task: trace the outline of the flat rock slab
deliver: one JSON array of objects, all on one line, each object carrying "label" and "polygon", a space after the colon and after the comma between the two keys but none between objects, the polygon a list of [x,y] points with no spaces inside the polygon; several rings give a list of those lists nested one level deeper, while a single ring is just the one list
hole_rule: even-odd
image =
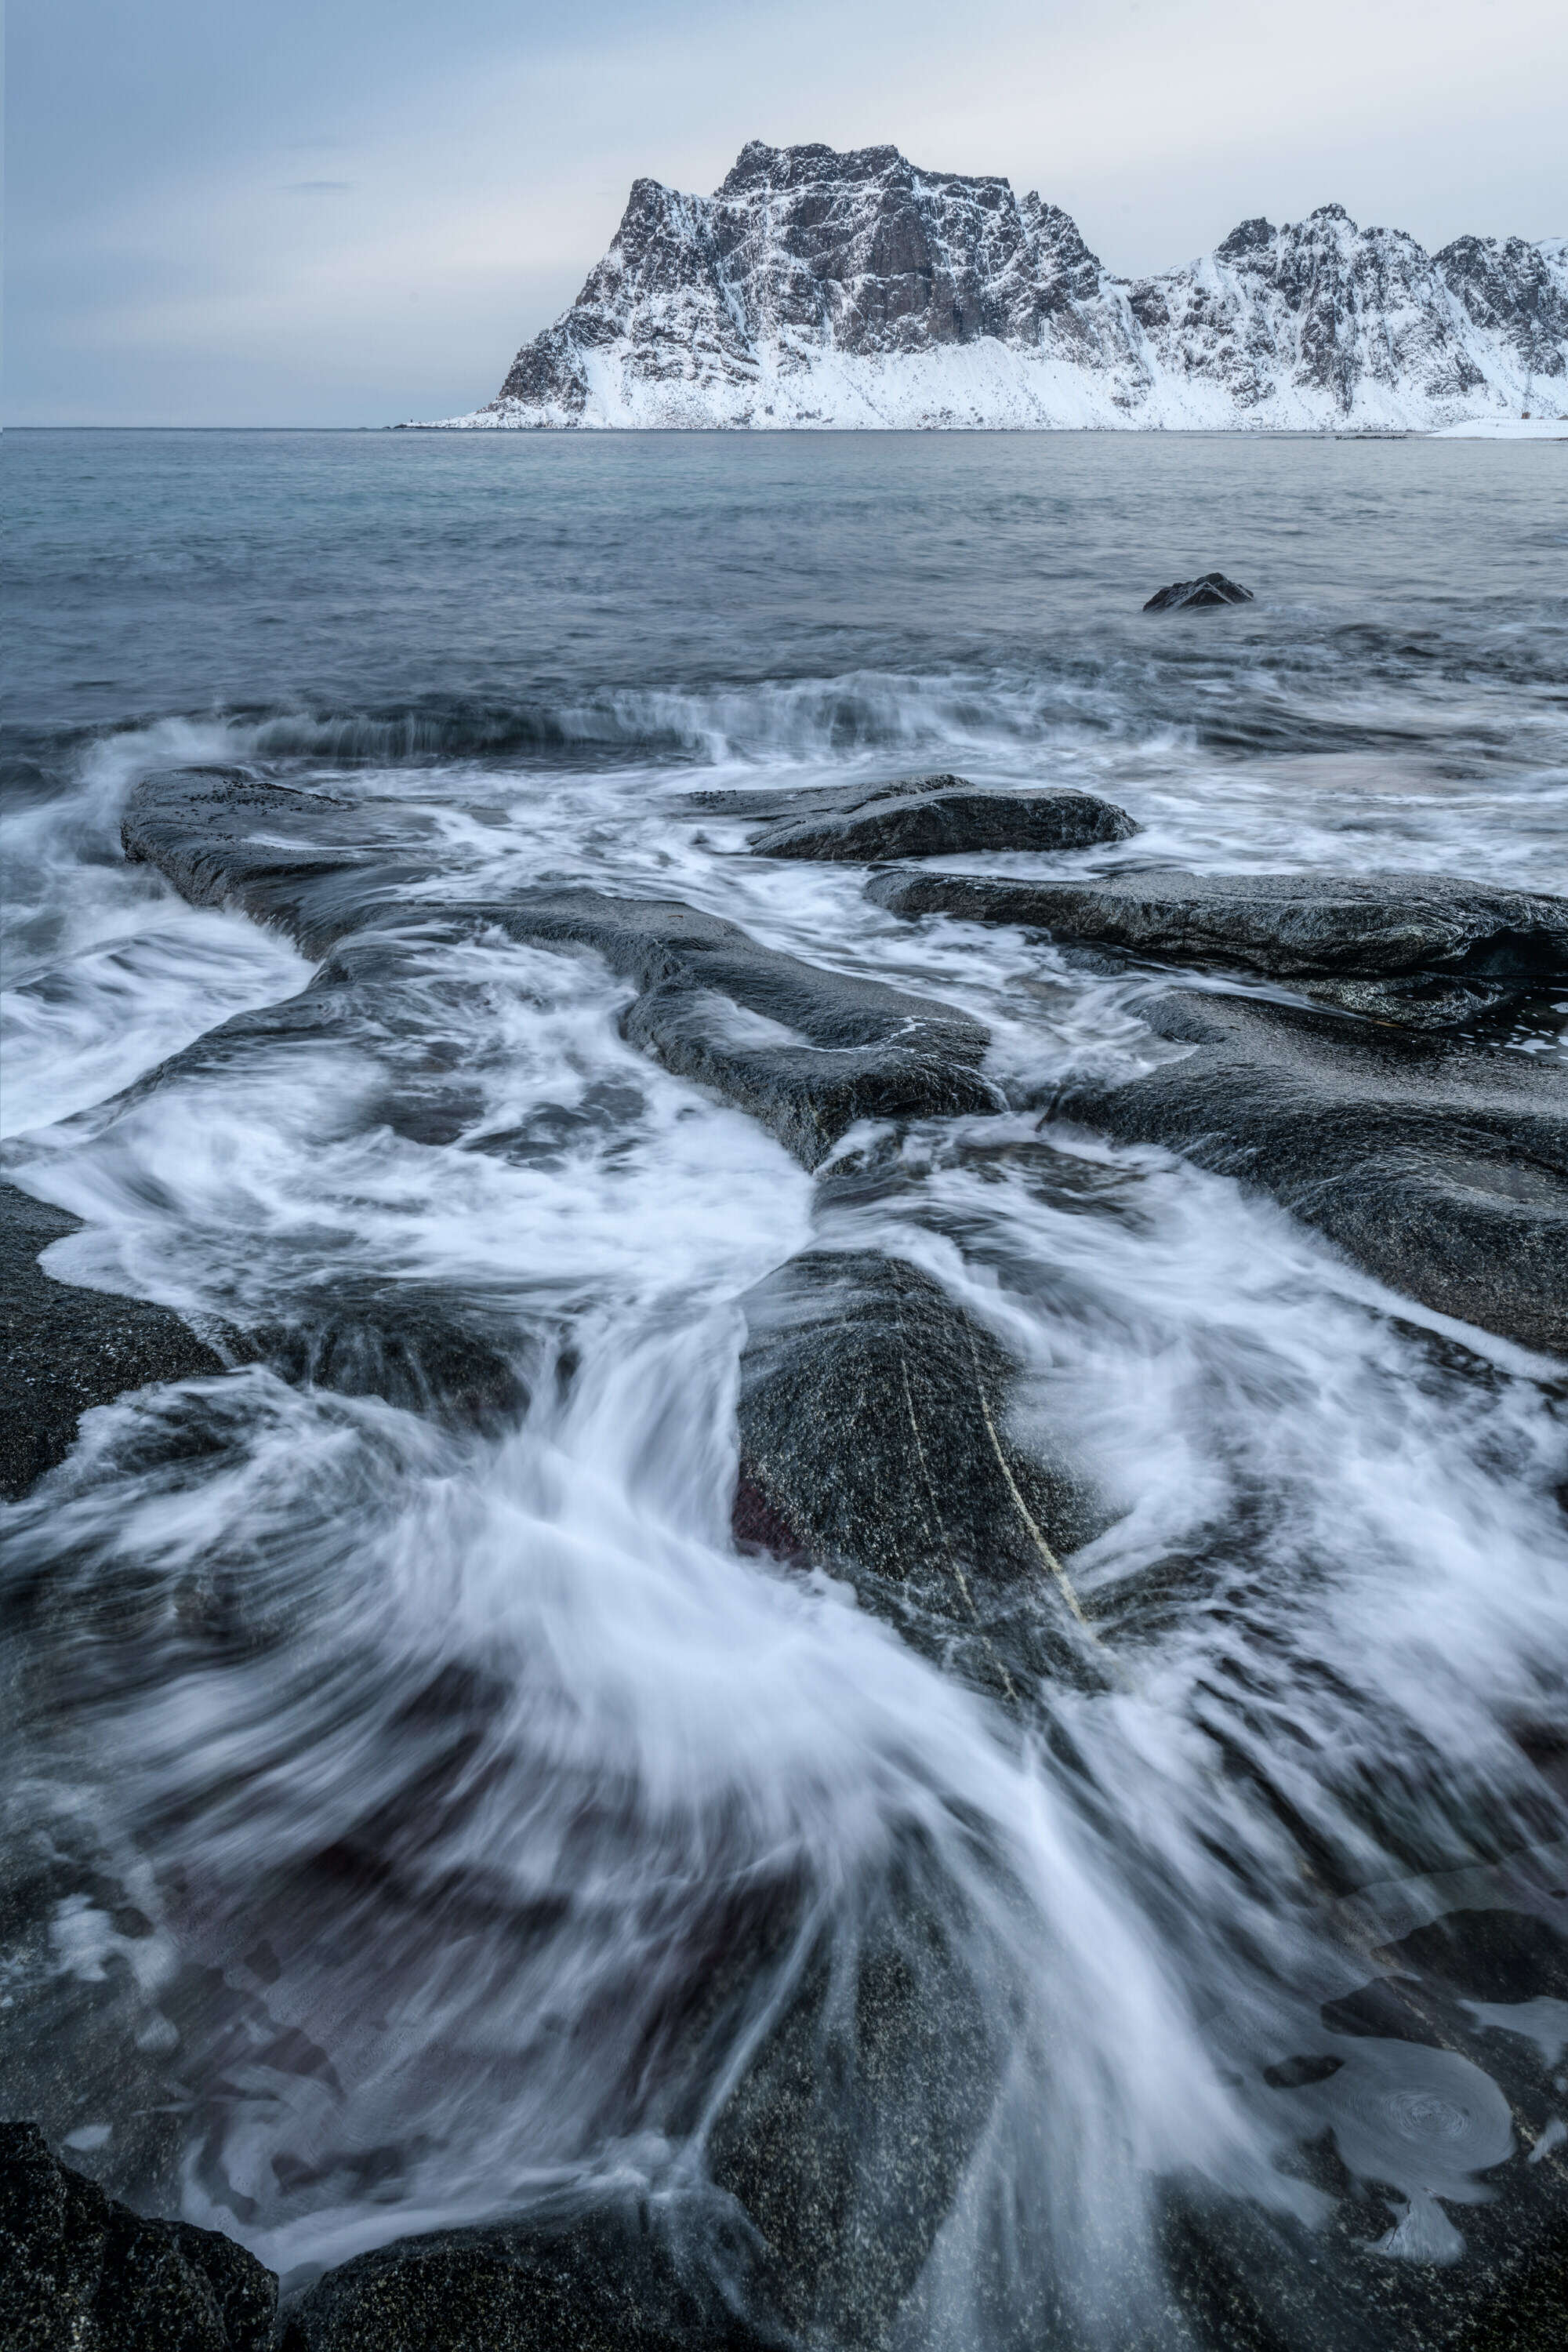
[{"label": "flat rock slab", "polygon": [[0,1494],[14,1500],[69,1452],[82,1412],[142,1386],[221,1372],[223,1361],[173,1310],[159,1305],[58,1281],[38,1264],[38,1254],[52,1242],[81,1229],[79,1219],[0,1183],[0,1363],[4,1372],[5,1409],[0,1417]]},{"label": "flat rock slab", "polygon": [[738,1538],[836,1570],[854,1582],[866,1603],[983,1682],[1006,1690],[1015,1678],[1082,1664],[1061,1557],[1091,1532],[1087,1494],[1066,1470],[1018,1441],[1009,1410],[1022,1368],[931,1276],[907,1262],[872,1253],[818,1250],[794,1258],[741,1301],[747,1323],[738,1410],[741,1465],[733,1517]]},{"label": "flat rock slab", "polygon": [[676,1073],[709,1086],[766,1125],[808,1168],[816,1165],[856,1120],[992,1111],[1002,1097],[980,1072],[989,1034],[971,1016],[875,982],[837,974],[759,945],[737,926],[673,900],[623,898],[590,889],[528,889],[500,898],[406,898],[407,879],[429,873],[389,854],[382,860],[363,844],[386,820],[309,795],[210,771],[177,771],[147,780],[133,795],[121,829],[127,856],[153,863],[196,903],[233,906],[285,928],[308,953],[321,955],[356,931],[448,920],[473,929],[493,927],[520,940],[593,950],[639,992],[623,1017],[622,1033]]},{"label": "flat rock slab", "polygon": [[425,879],[436,861],[408,856],[409,836],[426,832],[428,824],[415,812],[362,804],[322,793],[274,786],[237,769],[189,768],[163,772],[144,780],[132,793],[121,821],[121,843],[128,859],[154,866],[192,904],[233,907],[286,931],[308,956],[321,956],[336,940],[379,919],[406,885]]},{"label": "flat rock slab", "polygon": [[1201,875],[1169,866],[1139,866],[1081,880],[1017,879],[899,872],[874,877],[867,888],[874,901],[904,917],[940,911],[967,920],[1039,929],[1062,940],[1199,968],[1241,968],[1282,980],[1304,982],[1353,1009],[1416,1024],[1458,1020],[1505,995],[1568,979],[1568,899],[1434,875]]},{"label": "flat rock slab", "polygon": [[1252,593],[1216,571],[1192,580],[1171,583],[1148,599],[1142,608],[1145,612],[1196,610],[1240,604],[1253,600]]},{"label": "flat rock slab", "polygon": [[1121,1086],[1079,1077],[1061,1088],[1052,1109],[1122,1140],[1163,1144],[1270,1194],[1386,1285],[1436,1310],[1550,1354],[1568,1355],[1568,1072],[1522,1055],[1477,1049],[1237,996],[1180,991],[1160,998],[1147,1014],[1161,1034],[1194,1045],[1194,1054]]},{"label": "flat rock slab", "polygon": [[0,2345],[18,2352],[268,2352],[272,2344],[278,2281],[244,2249],[222,2234],[184,2223],[143,2219],[52,2157],[36,2125],[0,2123]]},{"label": "flat rock slab", "polygon": [[849,811],[784,819],[754,835],[751,845],[758,856],[841,862],[868,862],[903,857],[931,857],[991,851],[1056,853],[1128,839],[1138,828],[1123,810],[1088,793],[1066,791],[1018,793],[976,789],[952,778],[926,780],[918,790],[883,796]]}]

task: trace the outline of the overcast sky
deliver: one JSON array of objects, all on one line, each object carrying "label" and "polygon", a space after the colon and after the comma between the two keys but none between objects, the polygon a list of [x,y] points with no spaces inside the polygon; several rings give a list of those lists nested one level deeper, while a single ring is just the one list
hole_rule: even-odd
[{"label": "overcast sky", "polygon": [[566,306],[615,231],[631,179],[645,173],[688,190],[711,191],[746,140],[897,144],[919,164],[969,173],[1001,172],[1066,207],[1112,268],[1141,273],[1192,258],[1247,215],[1294,219],[1329,199],[1436,247],[1458,233],[1568,235],[1568,9],[1561,0],[1332,0],[1293,9],[1241,0],[9,0],[6,419],[9,423],[372,424],[464,410],[492,395],[518,344]]}]

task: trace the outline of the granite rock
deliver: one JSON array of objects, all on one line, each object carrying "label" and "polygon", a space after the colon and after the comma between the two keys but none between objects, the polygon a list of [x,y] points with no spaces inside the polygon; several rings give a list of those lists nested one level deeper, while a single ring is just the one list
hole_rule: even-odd
[{"label": "granite rock", "polygon": [[278,2283],[250,2254],[225,2235],[185,2223],[143,2219],[53,2158],[36,2125],[0,2123],[0,2343],[7,2352],[269,2352]]},{"label": "granite rock", "polygon": [[5,1369],[5,1412],[0,1417],[0,1496],[18,1497],[69,1452],[82,1412],[143,1386],[222,1372],[223,1360],[178,1315],[165,1307],[55,1279],[38,1262],[39,1253],[51,1243],[80,1229],[80,1220],[0,1182],[0,1341]]},{"label": "granite rock", "polygon": [[1437,1311],[1551,1354],[1568,1354],[1568,1074],[1534,1059],[1235,995],[1175,990],[1144,1010],[1159,1034],[1195,1050],[1120,1086],[1085,1075],[1059,1089],[1052,1110],[1125,1141],[1163,1144],[1273,1196],[1386,1285]]}]

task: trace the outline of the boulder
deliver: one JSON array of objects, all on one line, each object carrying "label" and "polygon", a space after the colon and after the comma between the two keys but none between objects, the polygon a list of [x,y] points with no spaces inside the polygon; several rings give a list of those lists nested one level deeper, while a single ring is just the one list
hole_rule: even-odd
[{"label": "boulder", "polygon": [[1237,995],[1174,990],[1144,1010],[1158,1033],[1195,1051],[1120,1086],[1088,1075],[1067,1081],[1051,1109],[1121,1140],[1163,1144],[1272,1195],[1383,1282],[1436,1310],[1549,1353],[1568,1354],[1568,1072],[1527,1055],[1481,1049]]},{"label": "boulder", "polygon": [[1191,580],[1172,583],[1159,591],[1144,604],[1143,611],[1174,611],[1204,609],[1253,601],[1252,593],[1216,571]]},{"label": "boulder", "polygon": [[1023,793],[974,789],[955,777],[921,779],[915,789],[882,795],[845,812],[785,817],[753,836],[752,845],[758,856],[843,862],[866,862],[901,857],[924,858],[988,851],[1063,852],[1126,839],[1138,828],[1122,810],[1089,793],[1066,791]]},{"label": "boulder", "polygon": [[143,2219],[53,2158],[36,2125],[0,2123],[0,2344],[16,2352],[267,2352],[271,2343],[278,2283],[246,2250],[220,2233],[185,2223]]},{"label": "boulder", "polygon": [[1065,1668],[1081,1674],[1088,1643],[1060,1557],[1091,1531],[1089,1497],[1066,1468],[1019,1439],[1009,1413],[1021,1368],[929,1275],[900,1258],[823,1250],[798,1255],[747,1295],[738,1412],[741,1463],[733,1517],[738,1539],[835,1569],[908,1636],[987,1685],[1016,1695],[1017,1682]]},{"label": "boulder", "polygon": [[[412,868],[392,862],[378,866],[358,838],[386,822],[226,772],[176,771],[147,780],[132,797],[121,829],[128,856],[152,861],[196,902],[232,905],[288,929],[308,952],[321,955],[373,925],[382,937],[441,920],[472,930],[494,926],[518,940],[592,950],[638,991],[622,1019],[623,1033],[678,1074],[707,1085],[764,1123],[808,1168],[816,1165],[856,1120],[965,1113],[1000,1108],[1001,1095],[979,1072],[989,1034],[973,1017],[877,982],[837,974],[759,945],[737,926],[675,901],[618,898],[587,888],[523,890],[503,898],[399,898]],[[310,1015],[309,989],[293,1005]]]},{"label": "boulder", "polygon": [[68,1453],[82,1412],[150,1383],[174,1381],[222,1371],[223,1360],[179,1316],[166,1307],[56,1280],[38,1263],[39,1252],[52,1242],[80,1229],[80,1220],[0,1182],[0,1360],[4,1362],[5,1410],[0,1418],[0,1495],[16,1499]]},{"label": "boulder", "polygon": [[939,911],[963,919],[1039,929],[1066,942],[1201,968],[1239,968],[1289,982],[1348,1009],[1413,1026],[1450,1025],[1568,977],[1568,898],[1428,875],[1196,874],[1165,866],[1137,866],[1079,880],[1017,879],[898,872],[875,877],[867,887],[874,901],[907,917]]},{"label": "boulder", "polygon": [[716,2274],[743,2281],[748,2252],[739,2235],[702,2217],[689,2233],[670,2201],[625,2198],[524,2221],[403,2239],[355,2258],[317,2281],[285,2313],[279,2352],[761,2352],[782,2340],[746,2323],[716,2283]]}]

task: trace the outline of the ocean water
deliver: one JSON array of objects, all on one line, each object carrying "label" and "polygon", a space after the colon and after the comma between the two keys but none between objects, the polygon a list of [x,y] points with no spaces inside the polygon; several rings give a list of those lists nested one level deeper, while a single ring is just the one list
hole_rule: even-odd
[{"label": "ocean water", "polygon": [[[1557,446],[1143,436],[432,436],[101,433],[7,436],[5,1172],[85,1220],[50,1270],[245,1327],[350,1294],[458,1303],[515,1356],[531,1402],[484,1434],[252,1367],[102,1409],[38,1493],[6,1512],[5,1871],[37,1897],[10,1953],[0,2084],[121,2194],[227,2229],[291,2277],[411,2231],[517,2211],[585,2183],[700,2179],[704,2130],[761,2012],[715,2040],[682,2027],[758,1921],[784,1918],[764,2000],[782,2001],[807,1948],[850,1953],[913,1852],[1006,2058],[993,2116],[906,2323],[910,2346],[1038,2344],[1042,2296],[1082,2341],[1122,2342],[1131,2301],[1163,2307],[1155,2212],[1175,2179],[1328,2228],[1336,2199],[1300,2154],[1327,2133],[1372,2199],[1381,2261],[1464,2263],[1468,2211],[1524,2153],[1484,2067],[1407,2040],[1325,2038],[1321,2005],[1367,1982],[1368,1951],[1457,1906],[1544,1900],[1568,1878],[1568,1825],[1537,1734],[1561,1717],[1568,1650],[1563,1390],[1550,1365],[1390,1295],[1268,1203],[1168,1157],[1038,1125],[1038,1106],[1069,1069],[1138,1070],[1167,1052],[1141,1016],[1150,980],[1083,971],[1022,933],[892,918],[864,900],[860,870],[763,860],[693,790],[799,788],[929,770],[1101,792],[1140,820],[1132,843],[1064,857],[953,860],[969,870],[1097,870],[1154,856],[1198,869],[1430,870],[1568,889],[1568,481]],[[616,1031],[627,991],[589,956],[443,934],[434,884],[428,944],[342,1034],[147,1076],[220,1022],[293,995],[311,966],[244,917],[191,908],[117,850],[119,810],[140,774],[216,761],[374,801],[433,833],[462,895],[553,879],[687,899],[803,958],[962,1004],[987,1022],[1008,1113],[845,1139],[873,1181],[815,1183],[760,1127],[641,1057]],[[1107,1667],[1095,1689],[1041,1686],[1020,1717],[945,1676],[833,1581],[738,1550],[728,1531],[742,1294],[805,1245],[880,1248],[927,1267],[1022,1358],[1032,1412],[1113,1506],[1069,1570]],[[1153,588],[1218,565],[1257,592],[1235,612],[1145,618]],[[1500,2048],[1552,2040],[1536,2013],[1497,2024]],[[1540,1022],[1497,1050],[1562,1053]]]}]

